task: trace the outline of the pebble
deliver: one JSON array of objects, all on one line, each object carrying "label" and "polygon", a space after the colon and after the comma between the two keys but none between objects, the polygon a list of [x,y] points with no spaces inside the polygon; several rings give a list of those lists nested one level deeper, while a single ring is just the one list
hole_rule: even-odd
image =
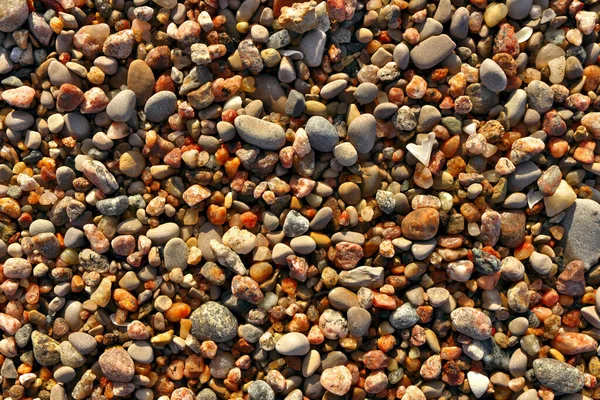
[{"label": "pebble", "polygon": [[238,324],[236,319],[229,309],[218,303],[211,301],[204,304],[198,308],[191,314],[190,319],[192,322],[192,327],[190,331],[192,335],[201,340],[211,340],[218,343],[226,342],[236,337]]},{"label": "pebble", "polygon": [[98,362],[104,376],[109,380],[115,382],[128,382],[132,380],[135,370],[134,362],[126,350],[121,347],[112,347],[104,352],[99,358]]},{"label": "pebble", "polygon": [[597,222],[600,214],[600,206],[597,202],[587,199],[577,199],[571,207],[567,209],[562,225],[565,229],[564,248],[565,262],[569,262],[575,260],[582,260],[587,271],[595,264],[600,257],[600,250],[597,241],[597,237],[594,233],[598,230],[596,222]]},{"label": "pebble", "polygon": [[0,31],[9,33],[14,31],[22,25],[27,19],[29,12],[26,0],[7,0],[7,2],[3,4],[2,11],[0,14]]},{"label": "pebble", "polygon": [[300,42],[299,49],[304,56],[303,62],[309,67],[317,67],[321,64],[322,58],[325,48],[327,37],[325,33],[318,29],[305,33]]},{"label": "pebble", "polygon": [[350,372],[347,367],[343,366],[334,366],[323,371],[320,378],[321,385],[328,391],[335,395],[342,396],[346,394],[350,389],[352,380],[352,376]]},{"label": "pebble", "polygon": [[136,94],[131,90],[126,89],[120,92],[114,97],[107,106],[106,111],[108,115],[113,121],[122,122],[127,122],[133,115],[135,111],[136,99]]},{"label": "pebble", "polygon": [[410,56],[411,60],[418,69],[425,70],[431,68],[444,60],[448,56],[449,56],[456,47],[456,45],[449,36],[443,34],[441,35],[431,37],[421,42],[410,51]]},{"label": "pebble", "polygon": [[492,91],[497,93],[502,91],[506,88],[507,82],[506,76],[504,72],[494,60],[487,58],[481,65],[479,73],[482,84]]},{"label": "pebble", "polygon": [[566,363],[553,359],[546,358],[542,359],[537,359],[533,361],[533,368],[536,378],[544,385],[560,393],[575,393],[582,389],[584,385],[584,377],[578,369]]},{"label": "pebble", "polygon": [[170,115],[174,113],[177,107],[177,97],[174,93],[167,91],[161,91],[151,96],[147,101],[144,107],[144,112],[148,120],[152,122],[159,123],[164,122]]},{"label": "pebble", "polygon": [[285,133],[281,127],[273,123],[267,122],[254,117],[242,115],[236,118],[234,123],[238,134],[244,140],[253,145],[265,150],[279,150],[285,143]]},{"label": "pebble", "polygon": [[492,326],[490,318],[482,312],[472,307],[460,307],[451,312],[451,316],[452,324],[455,329],[461,333],[474,339],[480,340],[484,340],[490,337],[492,330]]},{"label": "pebble", "polygon": [[377,133],[376,128],[376,120],[371,114],[364,114],[352,120],[348,128],[348,141],[356,148],[359,153],[367,153],[371,151],[375,142]]},{"label": "pebble", "polygon": [[302,356],[308,353],[310,349],[310,344],[308,338],[304,334],[297,332],[291,332],[284,335],[277,341],[276,346],[276,350],[281,354],[287,356]]},{"label": "pebble", "polygon": [[327,119],[320,116],[311,116],[307,122],[305,128],[312,148],[321,152],[331,152],[338,143],[338,134],[336,129]]},{"label": "pebble", "polygon": [[578,1],[434,2],[389,2],[257,0],[179,4],[176,0],[95,1],[47,0],[30,9],[24,0],[9,0],[0,12],[0,122],[4,139],[0,147],[0,309],[3,397],[65,399],[110,398],[215,400],[219,398],[286,399],[394,397],[403,400],[453,397],[538,399],[595,397],[600,365],[596,356],[600,306],[597,231],[596,139],[600,136],[598,45],[595,41],[596,6]]}]

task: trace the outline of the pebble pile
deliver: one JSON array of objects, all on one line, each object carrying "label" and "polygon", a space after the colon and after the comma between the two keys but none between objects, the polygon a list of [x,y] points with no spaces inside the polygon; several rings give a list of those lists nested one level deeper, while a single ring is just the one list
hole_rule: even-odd
[{"label": "pebble pile", "polygon": [[0,0],[0,390],[2,399],[273,400],[343,399],[462,400],[482,398],[504,400],[600,399],[600,289],[600,117],[600,5],[592,0],[178,0]]}]

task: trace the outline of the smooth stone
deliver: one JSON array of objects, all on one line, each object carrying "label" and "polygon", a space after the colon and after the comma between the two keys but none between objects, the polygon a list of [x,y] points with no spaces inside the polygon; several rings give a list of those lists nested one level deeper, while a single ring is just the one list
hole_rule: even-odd
[{"label": "smooth stone", "polygon": [[524,317],[517,317],[510,322],[508,326],[510,331],[513,335],[520,336],[524,334],[529,326],[529,321]]},{"label": "smooth stone", "polygon": [[515,170],[508,178],[508,187],[509,191],[514,192],[520,192],[528,186],[534,182],[541,176],[542,172],[538,166],[532,161],[528,161],[517,165]]},{"label": "smooth stone", "polygon": [[164,248],[164,260],[165,268],[169,271],[178,268],[182,270],[187,267],[188,252],[188,248],[186,244],[182,239],[178,238],[174,238],[169,240],[166,244]]},{"label": "smooth stone", "polygon": [[393,55],[393,59],[400,69],[403,70],[407,68],[410,61],[410,51],[408,47],[405,43],[399,43],[394,49]]},{"label": "smooth stone", "polygon": [[571,207],[567,209],[562,224],[565,229],[565,235],[563,239],[564,247],[564,258],[563,263],[566,264],[574,260],[580,260],[584,262],[586,270],[597,264],[600,257],[600,204],[593,200],[589,199],[577,199]]},{"label": "smooth stone", "polygon": [[308,338],[304,334],[297,332],[291,332],[282,336],[277,342],[275,346],[276,351],[283,355],[288,356],[302,356],[308,353],[310,349],[310,344]]},{"label": "smooth stone", "polygon": [[67,67],[59,61],[52,61],[49,65],[47,70],[50,81],[53,85],[59,87],[66,83],[75,84],[77,83],[75,79],[71,74]]},{"label": "smooth stone", "polygon": [[140,363],[147,363],[145,364],[151,363],[154,359],[154,353],[153,348],[151,344],[145,341],[135,341],[127,350],[128,353],[133,360]]},{"label": "smooth stone", "polygon": [[353,307],[359,307],[358,297],[355,293],[343,287],[336,287],[330,291],[328,295],[328,299],[332,307],[335,309],[346,312]]},{"label": "smooth stone", "polygon": [[306,33],[300,42],[299,49],[304,56],[303,62],[309,67],[317,67],[321,64],[327,38],[327,35],[321,30],[316,29]]},{"label": "smooth stone", "polygon": [[6,117],[4,121],[7,126],[12,130],[20,131],[24,131],[30,128],[35,122],[35,118],[29,113],[22,111],[16,110],[9,113]]},{"label": "smooth stone", "polygon": [[475,396],[475,397],[479,398],[483,396],[487,390],[490,379],[486,376],[480,373],[472,371],[467,372],[467,377],[469,384],[471,390]]},{"label": "smooth stone", "polygon": [[261,100],[267,113],[274,112],[281,113],[285,113],[286,95],[279,81],[275,76],[263,74],[254,77],[255,83],[255,91],[251,94],[251,98]]},{"label": "smooth stone", "polygon": [[507,84],[507,78],[504,72],[501,68],[495,61],[490,58],[484,60],[480,67],[480,79],[483,85],[492,91],[498,93],[505,89]]},{"label": "smooth stone", "polygon": [[44,219],[36,219],[29,225],[29,232],[32,237],[37,235],[41,233],[51,233],[53,234],[57,231],[54,225],[51,221]]},{"label": "smooth stone", "polygon": [[307,122],[305,128],[307,134],[312,148],[321,152],[331,152],[337,144],[339,139],[336,128],[327,119],[320,116],[311,116]]},{"label": "smooth stone", "polygon": [[367,104],[373,102],[377,96],[379,91],[378,87],[374,84],[370,82],[363,82],[359,84],[354,93],[354,98],[361,104]]},{"label": "smooth stone", "polygon": [[333,149],[333,153],[337,161],[342,165],[346,167],[350,167],[356,163],[358,159],[358,153],[355,147],[349,142],[344,142],[339,144]]},{"label": "smooth stone", "polygon": [[507,0],[506,5],[508,8],[508,16],[513,19],[523,19],[529,16],[533,4],[533,0]]},{"label": "smooth stone", "polygon": [[178,236],[180,231],[180,227],[175,223],[171,222],[167,222],[156,227],[157,228],[152,228],[147,231],[146,235],[154,244],[159,245],[163,245],[167,243],[171,239]]},{"label": "smooth stone", "polygon": [[[431,18],[427,18],[425,22],[418,24],[415,26],[419,32],[419,40],[421,41],[425,40],[430,37],[440,35],[443,31],[443,25],[435,19]],[[408,48],[406,53],[408,57]]]},{"label": "smooth stone", "polygon": [[286,136],[282,127],[276,124],[253,117],[245,115],[240,115],[235,119],[234,124],[239,136],[246,142],[265,150],[278,150],[282,148],[286,141]]},{"label": "smooth stone", "polygon": [[377,125],[375,117],[371,114],[363,114],[353,119],[348,128],[347,136],[349,141],[356,149],[359,153],[364,154],[369,153],[373,147],[376,139],[377,131]]},{"label": "smooth stone", "polygon": [[348,329],[350,334],[357,337],[366,335],[371,324],[371,314],[366,310],[360,307],[351,307],[347,313],[348,325]]},{"label": "smooth stone", "polygon": [[91,134],[91,127],[89,122],[87,118],[80,114],[75,112],[72,112],[64,115],[64,121],[65,127],[69,135],[75,139],[79,140],[83,140],[89,138]]},{"label": "smooth stone", "polygon": [[442,35],[430,37],[417,45],[410,52],[410,57],[415,66],[420,69],[423,70],[429,69],[443,61],[456,48],[456,44],[454,42],[449,36],[442,34]]},{"label": "smooth stone", "polygon": [[74,332],[68,335],[68,339],[69,341],[77,351],[84,355],[89,354],[95,350],[97,346],[97,342],[92,335],[82,332]]},{"label": "smooth stone", "polygon": [[62,383],[66,383],[70,382],[75,378],[76,374],[76,372],[74,368],[67,366],[61,366],[55,370],[53,375],[57,382]]},{"label": "smooth stone", "polygon": [[533,251],[529,258],[529,262],[531,266],[538,274],[543,275],[547,275],[551,271],[552,267],[552,260],[548,255],[540,253]]},{"label": "smooth stone", "polygon": [[290,92],[286,101],[284,110],[287,115],[294,117],[299,117],[303,113],[306,108],[306,104],[305,99],[303,94],[294,89],[293,88]]},{"label": "smooth stone", "polygon": [[512,93],[510,95],[507,102],[505,103],[505,107],[507,116],[510,126],[514,126],[518,124],[522,119],[527,109],[526,107],[527,103],[527,94],[525,90],[521,89],[517,89]]},{"label": "smooth stone", "polygon": [[121,122],[125,122],[129,121],[135,112],[136,98],[136,94],[132,90],[126,89],[118,93],[109,103],[106,108],[106,111],[109,117],[114,121]]},{"label": "smooth stone", "polygon": [[177,110],[177,96],[175,93],[165,90],[155,94],[149,98],[144,107],[144,111],[148,120],[152,122],[159,123],[166,121],[170,115],[171,115]]},{"label": "smooth stone", "polygon": [[305,377],[309,377],[313,375],[321,365],[321,356],[319,352],[315,350],[310,350],[308,354],[304,357],[302,365],[302,375]]},{"label": "smooth stone", "polygon": [[320,95],[323,99],[329,100],[335,97],[342,92],[347,87],[348,83],[345,79],[339,79],[328,83],[321,88]]},{"label": "smooth stone", "polygon": [[147,65],[145,61],[137,59],[130,63],[127,76],[127,87],[134,92],[136,96],[136,104],[139,106],[144,106],[153,93],[155,82],[154,74],[151,68]]},{"label": "smooth stone", "polygon": [[469,12],[466,7],[461,7],[456,10],[452,16],[451,23],[449,28],[449,32],[452,38],[453,39],[459,41],[464,39],[467,37],[469,29]]}]

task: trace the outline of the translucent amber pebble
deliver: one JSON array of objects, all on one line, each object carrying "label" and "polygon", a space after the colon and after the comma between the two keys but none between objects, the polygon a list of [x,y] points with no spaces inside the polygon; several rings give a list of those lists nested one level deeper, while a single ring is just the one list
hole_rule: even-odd
[{"label": "translucent amber pebble", "polygon": [[245,92],[249,93],[253,93],[255,90],[255,83],[253,78],[251,77],[244,77],[242,81],[242,90]]}]

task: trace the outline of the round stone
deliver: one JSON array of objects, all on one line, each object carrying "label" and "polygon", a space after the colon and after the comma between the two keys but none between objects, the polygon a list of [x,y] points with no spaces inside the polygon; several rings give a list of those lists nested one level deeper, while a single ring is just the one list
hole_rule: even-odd
[{"label": "round stone", "polygon": [[171,115],[177,110],[177,96],[172,92],[166,90],[157,93],[148,99],[145,105],[144,110],[147,119],[152,122],[159,123],[166,121],[170,115]]},{"label": "round stone", "polygon": [[439,213],[435,208],[424,207],[411,212],[402,221],[402,232],[404,237],[413,240],[428,240],[434,237],[438,231],[439,223]]},{"label": "round stone", "polygon": [[125,175],[132,178],[135,178],[141,175],[146,165],[145,157],[141,153],[137,151],[128,151],[123,153],[119,159],[119,170]]},{"label": "round stone", "polygon": [[310,349],[310,344],[308,338],[304,334],[297,332],[290,332],[281,337],[277,342],[275,347],[278,352],[283,355],[288,356],[302,356],[308,353]]},{"label": "round stone", "polygon": [[104,352],[99,358],[98,362],[104,376],[109,380],[115,382],[130,382],[135,372],[135,367],[134,362],[125,349],[121,347],[113,347],[104,351]]}]

